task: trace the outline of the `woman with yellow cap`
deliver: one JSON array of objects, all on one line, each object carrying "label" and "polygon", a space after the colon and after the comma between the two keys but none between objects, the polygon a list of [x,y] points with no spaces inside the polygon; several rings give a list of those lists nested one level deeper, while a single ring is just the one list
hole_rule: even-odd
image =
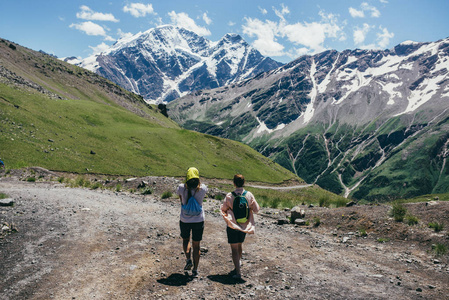
[{"label": "woman with yellow cap", "polygon": [[[177,189],[177,193],[181,202],[180,225],[181,236],[183,240],[183,248],[186,258],[186,263],[184,270],[190,270],[193,266],[192,276],[197,277],[198,275],[198,268],[200,256],[200,242],[202,239],[204,228],[204,222],[205,216],[202,207],[204,198],[208,190],[207,186],[200,182],[199,172],[195,167],[190,167],[187,172],[185,184],[180,184]],[[192,231],[192,243],[190,243],[190,234]],[[193,249],[193,264],[192,261],[192,247]]]}]

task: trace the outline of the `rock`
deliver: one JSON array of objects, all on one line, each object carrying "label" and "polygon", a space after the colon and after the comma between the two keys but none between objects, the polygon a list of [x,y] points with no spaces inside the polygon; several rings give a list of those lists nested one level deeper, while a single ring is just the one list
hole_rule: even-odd
[{"label": "rock", "polygon": [[351,201],[347,203],[346,206],[347,207],[351,207],[357,204],[355,203],[357,202]]},{"label": "rock", "polygon": [[278,219],[277,222],[278,225],[282,225],[290,223],[289,222],[289,220],[285,219]]},{"label": "rock", "polygon": [[417,288],[416,291],[418,292],[422,292],[422,288]]},{"label": "rock", "polygon": [[304,209],[299,208],[301,207],[295,206],[295,208],[294,206],[290,212],[291,222],[294,223],[296,219],[303,219],[305,217],[305,213]]},{"label": "rock", "polygon": [[352,238],[348,237],[343,237],[342,242],[344,243],[346,243]]},{"label": "rock", "polygon": [[91,149],[90,154],[96,155],[95,154],[97,153],[95,152],[92,150]]},{"label": "rock", "polygon": [[435,201],[428,201],[430,202],[426,202],[426,206],[431,206],[436,205],[439,203]]},{"label": "rock", "polygon": [[302,226],[306,225],[306,221],[303,219],[296,219],[294,222],[294,224]]},{"label": "rock", "polygon": [[312,208],[315,206],[312,204],[311,204],[307,207]]},{"label": "rock", "polygon": [[12,198],[7,198],[5,199],[0,199],[0,206],[13,206],[15,202],[14,201]]}]

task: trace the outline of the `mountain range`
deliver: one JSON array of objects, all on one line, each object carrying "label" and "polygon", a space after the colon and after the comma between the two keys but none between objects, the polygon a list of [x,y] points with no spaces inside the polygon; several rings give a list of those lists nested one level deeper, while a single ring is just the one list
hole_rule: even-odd
[{"label": "mountain range", "polygon": [[283,66],[237,83],[207,91],[198,91],[169,103],[169,115],[184,127],[202,132],[245,142],[306,180],[339,194],[369,201],[392,199],[447,191],[449,187],[449,168],[446,162],[449,152],[449,38],[435,42],[421,43],[407,41],[387,50],[346,50],[341,52],[330,50],[314,55],[303,56]]},{"label": "mountain range", "polygon": [[217,42],[213,42],[191,31],[171,25],[163,25],[118,41],[107,50],[98,55],[94,55],[82,60],[67,57],[66,61],[92,71],[143,97],[148,102],[168,102],[194,91],[219,87],[253,77],[257,74],[277,68],[282,64],[262,55],[242,39],[241,35],[233,34],[227,34]]}]

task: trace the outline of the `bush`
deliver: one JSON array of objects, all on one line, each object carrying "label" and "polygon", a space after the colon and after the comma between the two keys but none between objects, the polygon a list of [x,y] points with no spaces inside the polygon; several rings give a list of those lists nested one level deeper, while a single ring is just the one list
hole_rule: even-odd
[{"label": "bush", "polygon": [[321,223],[321,222],[319,217],[314,217],[313,220],[314,227],[318,227]]},{"label": "bush", "polygon": [[337,208],[342,207],[346,207],[347,203],[347,200],[345,199],[338,199],[335,201],[335,205]]},{"label": "bush", "polygon": [[319,206],[322,207],[329,207],[330,205],[330,199],[328,195],[326,195],[321,197],[320,196],[319,202]]},{"label": "bush", "polygon": [[36,178],[34,177],[29,177],[25,180],[28,182],[35,182],[36,180]]},{"label": "bush", "polygon": [[397,203],[394,203],[391,210],[390,211],[390,216],[392,216],[396,222],[402,222],[407,212],[407,210],[402,204],[395,202]]},{"label": "bush", "polygon": [[387,238],[379,238],[378,237],[377,242],[381,243],[385,243],[389,241],[389,239]]},{"label": "bush", "polygon": [[145,188],[147,189],[143,190],[141,194],[144,195],[149,195],[153,194],[153,190],[150,188]]},{"label": "bush", "polygon": [[367,233],[365,229],[363,228],[362,227],[359,231],[360,236],[365,237],[367,236]]},{"label": "bush", "polygon": [[434,229],[435,232],[439,232],[443,230],[444,225],[442,223],[436,222],[431,222],[430,224],[429,222],[429,227]]},{"label": "bush", "polygon": [[411,226],[414,225],[418,224],[419,220],[416,216],[410,215],[406,215],[405,218],[407,224]]},{"label": "bush", "polygon": [[122,188],[121,184],[117,184],[115,187],[115,191],[118,192],[119,192],[123,189]]},{"label": "bush", "polygon": [[163,198],[161,199],[164,199],[172,197],[172,193],[171,191],[167,191],[163,193],[161,197]]},{"label": "bush", "polygon": [[448,250],[446,246],[442,244],[437,243],[437,244],[432,245],[432,249],[438,257],[439,256],[444,255],[446,254]]},{"label": "bush", "polygon": [[3,193],[0,193],[0,199],[4,199],[8,198],[8,195]]},{"label": "bush", "polygon": [[60,183],[63,183],[65,179],[64,177],[59,177],[57,181]]}]

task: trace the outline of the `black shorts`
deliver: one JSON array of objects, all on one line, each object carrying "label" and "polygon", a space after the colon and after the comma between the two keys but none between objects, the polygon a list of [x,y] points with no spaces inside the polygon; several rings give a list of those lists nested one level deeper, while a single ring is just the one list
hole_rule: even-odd
[{"label": "black shorts", "polygon": [[239,230],[236,230],[229,227],[227,227],[227,231],[228,243],[230,244],[239,243],[243,243],[245,239],[246,235],[246,233]]},{"label": "black shorts", "polygon": [[184,239],[190,239],[190,233],[192,230],[192,240],[195,241],[201,241],[204,229],[204,220],[203,222],[193,223],[185,223],[181,221],[180,222],[181,237]]}]

